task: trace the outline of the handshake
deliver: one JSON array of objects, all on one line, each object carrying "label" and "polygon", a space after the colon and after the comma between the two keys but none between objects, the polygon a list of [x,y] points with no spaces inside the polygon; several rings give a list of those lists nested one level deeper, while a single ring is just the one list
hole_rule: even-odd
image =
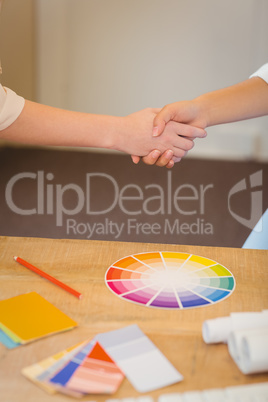
[{"label": "handshake", "polygon": [[206,122],[201,118],[201,114],[198,105],[193,101],[183,101],[174,103],[166,106],[162,109],[145,109],[126,117],[129,121],[129,128],[125,131],[128,133],[132,132],[132,134],[126,138],[127,143],[118,148],[132,154],[132,161],[136,164],[142,159],[144,163],[150,165],[165,166],[171,168],[185,156],[189,150],[193,148],[195,138],[204,138],[207,134],[205,130]]},{"label": "handshake", "polygon": [[154,109],[148,108],[123,117],[90,114],[64,110],[24,100],[12,91],[0,85],[0,139],[38,145],[85,147],[97,147],[118,150],[132,155],[133,162],[137,164],[142,159],[145,164],[172,167],[194,147],[194,138],[204,138],[207,134],[205,129],[210,126],[268,115],[268,62],[248,79],[229,87],[206,93],[192,100],[172,103],[160,109]]},{"label": "handshake", "polygon": [[138,163],[142,159],[145,163],[150,165],[155,164],[159,166],[173,167],[175,162],[180,161],[194,145],[194,139],[206,137],[206,133],[205,129],[210,126],[258,117],[268,115],[268,63],[263,66],[248,79],[232,86],[207,93],[189,101],[183,101],[177,102],[167,105],[162,109],[147,109],[133,114],[126,117],[133,125],[128,127],[126,132],[130,134],[122,148],[121,148],[119,139],[119,149],[131,154],[134,163]]}]

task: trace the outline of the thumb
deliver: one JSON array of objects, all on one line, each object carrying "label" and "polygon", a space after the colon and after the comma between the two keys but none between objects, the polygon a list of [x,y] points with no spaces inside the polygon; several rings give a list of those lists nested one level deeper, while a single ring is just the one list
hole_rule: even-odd
[{"label": "thumb", "polygon": [[168,106],[163,107],[161,110],[155,117],[153,121],[153,136],[155,137],[161,135],[165,128],[165,126],[171,119],[172,121],[172,117],[170,112]]}]

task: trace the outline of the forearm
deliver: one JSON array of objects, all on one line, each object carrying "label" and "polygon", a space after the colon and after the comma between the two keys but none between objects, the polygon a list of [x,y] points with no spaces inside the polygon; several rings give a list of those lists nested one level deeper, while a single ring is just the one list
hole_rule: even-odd
[{"label": "forearm", "polygon": [[145,156],[153,150],[157,149],[162,153],[167,150],[171,150],[175,157],[182,157],[188,149],[192,148],[192,141],[186,138],[178,136],[179,133],[187,137],[191,137],[204,136],[204,130],[198,128],[185,126],[177,123],[170,123],[161,137],[152,137],[153,120],[158,110],[149,108],[136,112],[124,117],[120,117],[82,113],[69,111],[26,101],[22,111],[15,121],[6,128],[0,131],[0,138],[22,143],[37,145],[62,146],[83,147],[97,147],[118,150],[133,155]]},{"label": "forearm", "polygon": [[0,137],[12,141],[30,144],[41,145],[64,146],[97,147],[114,148],[116,132],[122,128],[122,118],[111,116],[107,116],[90,114],[68,111],[51,107],[28,101],[26,101],[23,110],[17,119],[8,127],[0,132]]},{"label": "forearm", "polygon": [[205,127],[213,126],[214,125],[248,119],[262,116],[268,114],[268,84],[262,79],[258,77],[254,77],[233,86],[208,93],[204,94],[193,100],[194,103],[198,109],[198,113],[205,121]]}]

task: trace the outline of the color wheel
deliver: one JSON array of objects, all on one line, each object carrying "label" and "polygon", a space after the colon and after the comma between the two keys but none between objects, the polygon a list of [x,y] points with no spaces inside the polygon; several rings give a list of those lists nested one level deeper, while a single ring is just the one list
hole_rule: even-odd
[{"label": "color wheel", "polygon": [[147,252],[127,256],[117,261],[111,266],[107,270],[105,277],[106,284],[111,291],[124,300],[151,307],[170,309],[184,309],[212,305],[227,298],[233,291],[235,287],[235,280],[231,272],[225,267],[210,259],[192,254],[175,252]]}]

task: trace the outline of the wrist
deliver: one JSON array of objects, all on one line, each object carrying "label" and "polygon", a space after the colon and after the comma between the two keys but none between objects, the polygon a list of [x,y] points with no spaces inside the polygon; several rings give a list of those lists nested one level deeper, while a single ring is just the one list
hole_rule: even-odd
[{"label": "wrist", "polygon": [[124,147],[124,140],[127,130],[126,126],[125,117],[112,116],[111,121],[110,129],[107,135],[105,148],[107,148],[111,150],[122,151],[123,151]]},{"label": "wrist", "polygon": [[210,111],[209,104],[204,94],[191,101],[193,106],[195,118],[195,122],[197,122],[199,127],[203,128],[204,129],[210,125]]},{"label": "wrist", "polygon": [[92,146],[99,148],[103,148],[113,150],[119,150],[120,140],[123,129],[123,124],[122,117],[113,116],[95,115],[95,128],[98,127],[97,131],[92,126],[92,131],[95,132],[96,136],[94,135],[95,141],[94,139],[95,145]]}]

